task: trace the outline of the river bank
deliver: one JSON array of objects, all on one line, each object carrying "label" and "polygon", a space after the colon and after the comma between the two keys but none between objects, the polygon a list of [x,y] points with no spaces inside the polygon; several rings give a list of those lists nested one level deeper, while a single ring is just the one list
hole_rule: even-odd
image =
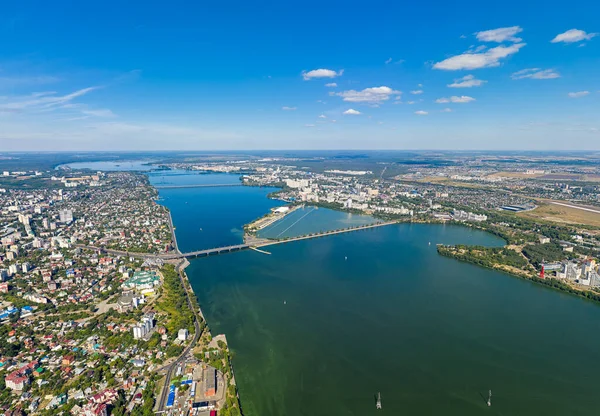
[{"label": "river bank", "polygon": [[[167,394],[171,386],[170,382],[176,367],[190,352],[202,362],[209,361],[206,363],[222,371],[225,387],[224,395],[220,402],[219,411],[222,416],[232,416],[243,415],[240,399],[235,380],[229,347],[225,335],[218,335],[224,342],[215,344],[209,327],[188,276],[185,270],[191,263],[185,258],[175,265],[175,269],[180,278],[185,291],[186,301],[194,316],[194,322],[195,332],[191,342],[177,359],[167,367],[165,378],[158,396],[160,399],[157,403],[158,411],[162,410],[166,400]],[[177,254],[181,254],[178,248],[176,233],[170,210],[166,207],[169,217],[169,224],[172,237],[172,246]],[[210,347],[210,360],[206,360],[206,347]],[[213,357],[214,353],[224,357],[217,360]],[[219,365],[225,360],[225,365]]]},{"label": "river bank", "polygon": [[471,251],[458,248],[454,246],[448,246],[438,245],[437,250],[440,255],[476,265],[482,267],[500,271],[515,277],[523,279],[573,295],[600,303],[600,293],[570,285],[560,280],[551,277],[539,278],[534,270],[521,270],[516,267],[505,264],[494,262],[488,259],[473,255]]},{"label": "river bank", "polygon": [[[598,406],[592,385],[585,380],[593,380],[600,366],[586,358],[594,354],[594,345],[600,342],[597,306],[570,296],[562,296],[522,279],[507,279],[505,274],[446,258],[437,253],[436,244],[506,247],[506,241],[472,228],[419,218],[405,219],[406,223],[360,232],[273,246],[268,256],[249,250],[190,261],[185,271],[212,330],[226,334],[235,367],[235,378],[246,416],[301,416],[314,413],[359,416],[377,414],[373,395],[381,391],[384,409],[392,414],[446,414],[450,416],[479,416],[490,412],[478,393],[494,390],[494,409],[503,414],[554,415],[590,415]],[[266,213],[276,202],[266,199],[264,189],[243,187],[224,190],[161,190],[161,195],[172,210],[180,247],[195,248],[239,243],[243,225]],[[220,223],[220,232],[205,238],[199,228],[207,229],[206,217]]]}]

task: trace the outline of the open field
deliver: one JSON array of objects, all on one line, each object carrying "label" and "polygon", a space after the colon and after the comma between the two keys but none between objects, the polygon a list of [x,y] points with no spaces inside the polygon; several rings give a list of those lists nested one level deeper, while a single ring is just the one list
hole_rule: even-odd
[{"label": "open field", "polygon": [[507,178],[530,179],[538,178],[539,177],[544,176],[544,174],[528,174],[524,172],[518,172],[500,171],[502,172],[498,172],[488,175],[488,177],[493,178],[503,177]]},{"label": "open field", "polygon": [[585,175],[584,175],[582,180],[584,181],[591,182],[600,182],[600,175],[587,174]]},{"label": "open field", "polygon": [[[425,176],[418,179],[412,179],[411,181],[422,183],[427,183],[441,185],[457,187],[469,188],[478,189],[482,188],[486,188],[489,186],[479,183],[470,182],[464,181],[459,181],[453,180],[447,177],[439,176]],[[406,179],[400,177],[395,178],[401,181]]]},{"label": "open field", "polygon": [[577,208],[572,204],[562,201],[553,201],[545,200],[540,202],[540,206],[532,211],[518,213],[517,215],[533,219],[540,219],[559,223],[570,224],[579,224],[600,227],[600,208],[583,206]]}]

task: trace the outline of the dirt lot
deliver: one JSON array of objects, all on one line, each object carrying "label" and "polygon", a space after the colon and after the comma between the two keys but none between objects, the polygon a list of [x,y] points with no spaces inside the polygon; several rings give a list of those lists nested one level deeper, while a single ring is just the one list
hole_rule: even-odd
[{"label": "dirt lot", "polygon": [[502,172],[498,172],[488,175],[488,176],[493,178],[500,177],[512,178],[527,179],[532,179],[544,176],[544,174],[527,174],[524,172],[516,172],[500,171]]},{"label": "dirt lot", "polygon": [[[548,202],[543,202],[536,210],[519,213],[516,215],[534,219],[541,219],[560,223],[571,224],[580,224],[600,227],[600,213],[592,212],[560,205],[552,204]],[[589,208],[596,209],[594,207]]]}]

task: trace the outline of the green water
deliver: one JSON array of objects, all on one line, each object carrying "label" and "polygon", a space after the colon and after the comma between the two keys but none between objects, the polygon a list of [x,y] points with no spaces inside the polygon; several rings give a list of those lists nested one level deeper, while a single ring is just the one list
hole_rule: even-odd
[{"label": "green water", "polygon": [[[235,370],[245,416],[364,415],[586,415],[599,414],[600,404],[596,389],[600,365],[595,358],[600,342],[600,308],[594,304],[522,280],[436,255],[435,243],[503,244],[497,237],[456,226],[403,224],[269,247],[270,255],[247,251],[193,260],[187,271],[213,334],[226,333],[233,352]],[[172,210],[180,247],[186,250],[236,243],[241,239],[241,226],[280,203],[265,198],[270,190],[255,188],[161,189],[162,202]],[[374,396],[380,390],[384,409],[376,412]],[[493,389],[493,407],[486,407],[487,390]]]},{"label": "green water", "polygon": [[[600,366],[595,358],[600,339],[600,310],[596,305],[512,277],[442,257],[436,254],[435,243],[500,244],[495,237],[464,228],[451,226],[405,224],[270,247],[271,256],[249,251],[192,261],[188,272],[213,333],[226,333],[235,355],[234,367],[246,416],[311,415],[376,415],[374,393],[381,392],[385,414],[396,415],[596,415],[600,404],[595,385]],[[486,407],[487,389],[493,389],[493,407]]]}]

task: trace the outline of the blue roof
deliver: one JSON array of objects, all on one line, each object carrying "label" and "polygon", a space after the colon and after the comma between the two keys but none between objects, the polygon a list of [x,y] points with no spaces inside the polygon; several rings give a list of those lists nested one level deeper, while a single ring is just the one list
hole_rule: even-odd
[{"label": "blue roof", "polygon": [[170,387],[169,392],[168,398],[167,400],[166,407],[172,407],[174,403],[175,397],[175,385],[172,384]]}]

